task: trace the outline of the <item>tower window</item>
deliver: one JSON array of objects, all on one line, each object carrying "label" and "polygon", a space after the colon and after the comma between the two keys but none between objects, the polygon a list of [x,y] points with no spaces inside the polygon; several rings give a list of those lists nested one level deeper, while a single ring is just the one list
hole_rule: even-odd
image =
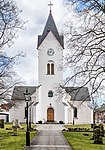
[{"label": "tower window", "polygon": [[54,64],[52,62],[51,67],[51,74],[54,74]]},{"label": "tower window", "polygon": [[54,62],[53,61],[49,61],[47,64],[47,74],[53,74],[54,76]]},{"label": "tower window", "polygon": [[50,64],[48,62],[47,67],[47,74],[50,74]]}]

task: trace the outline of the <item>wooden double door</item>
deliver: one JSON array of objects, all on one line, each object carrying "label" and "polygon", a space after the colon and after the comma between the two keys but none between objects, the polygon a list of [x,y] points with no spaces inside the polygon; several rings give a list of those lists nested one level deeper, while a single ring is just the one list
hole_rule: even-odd
[{"label": "wooden double door", "polygon": [[54,122],[54,109],[51,107],[47,109],[47,122]]}]

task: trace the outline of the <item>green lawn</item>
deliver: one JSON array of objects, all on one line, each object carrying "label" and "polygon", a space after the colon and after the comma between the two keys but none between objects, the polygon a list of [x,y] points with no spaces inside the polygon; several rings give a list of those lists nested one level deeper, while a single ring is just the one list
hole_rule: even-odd
[{"label": "green lawn", "polygon": [[[73,150],[105,150],[105,136],[103,139],[103,145],[99,144],[93,144],[94,141],[89,139],[93,138],[92,137],[93,133],[91,132],[63,132],[65,137],[66,137],[71,146],[72,146]],[[90,128],[90,125],[76,125],[70,126],[72,125],[68,125],[65,127],[75,128],[79,127],[80,128]],[[85,136],[82,134],[86,133],[90,136]]]},{"label": "green lawn", "polygon": [[[78,124],[76,125],[65,125],[66,128],[91,128],[91,124]],[[104,125],[104,130],[105,128],[105,123]],[[98,124],[97,123],[97,125],[98,125]]]},{"label": "green lawn", "polygon": [[[12,130],[10,130],[0,129],[0,150],[22,150],[24,148],[26,140],[26,135],[25,137],[26,133],[25,130],[18,130],[17,132],[17,136],[13,136],[13,134]],[[35,131],[32,131],[30,135],[30,136],[32,140],[33,135],[34,137],[36,133]],[[12,124],[9,124],[5,125],[5,128],[11,128],[12,126]],[[26,125],[21,125],[24,127],[26,127]]]},{"label": "green lawn", "polygon": [[91,125],[89,124],[78,124],[76,125],[65,125],[65,127],[70,128],[91,128]]}]

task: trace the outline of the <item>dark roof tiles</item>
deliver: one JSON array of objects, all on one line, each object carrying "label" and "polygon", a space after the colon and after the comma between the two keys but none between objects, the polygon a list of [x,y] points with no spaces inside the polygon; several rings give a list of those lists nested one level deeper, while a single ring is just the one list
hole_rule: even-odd
[{"label": "dark roof tiles", "polygon": [[31,96],[36,90],[37,86],[15,86],[13,92],[11,100],[25,100],[24,92],[25,93],[26,93],[26,89],[28,89],[28,91],[30,94]]},{"label": "dark roof tiles", "polygon": [[77,87],[64,87],[65,90],[68,94],[69,92],[69,94],[71,97],[71,101],[90,101],[91,100],[90,97],[89,92],[87,87],[81,87],[83,88]]}]

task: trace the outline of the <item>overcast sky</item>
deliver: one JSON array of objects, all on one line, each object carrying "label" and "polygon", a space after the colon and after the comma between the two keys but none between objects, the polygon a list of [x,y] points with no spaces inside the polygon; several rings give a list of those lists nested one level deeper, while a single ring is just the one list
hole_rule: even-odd
[{"label": "overcast sky", "polygon": [[[14,45],[13,45],[9,48],[5,48],[5,52],[6,51],[8,55],[15,55],[17,52],[22,51],[25,53],[26,53],[26,57],[20,59],[20,63],[14,68],[18,75],[22,79],[20,80],[25,81],[25,84],[32,85],[38,84],[37,83],[37,74],[38,70],[37,65],[37,48],[36,50],[37,44],[37,39],[38,35],[42,34],[42,32],[45,26],[45,24],[49,14],[49,8],[48,3],[49,5],[50,0],[15,0],[19,8],[22,10],[21,17],[24,21],[29,21],[25,24],[26,30],[22,30],[18,32],[19,37],[18,38],[14,40]],[[64,0],[52,0],[51,2],[53,3],[52,10],[52,14],[58,29],[60,33],[62,30],[63,23],[64,19],[67,15],[67,10],[64,5]]]}]

